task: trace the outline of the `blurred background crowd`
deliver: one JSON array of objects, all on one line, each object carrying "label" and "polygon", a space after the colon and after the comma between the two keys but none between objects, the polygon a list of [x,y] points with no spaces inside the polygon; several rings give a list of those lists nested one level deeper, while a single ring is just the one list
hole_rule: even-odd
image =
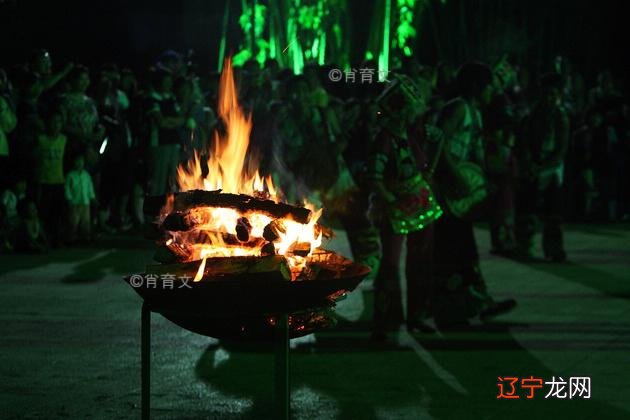
[{"label": "blurred background crowd", "polygon": [[[143,224],[142,205],[144,194],[161,194],[174,189],[173,176],[177,164],[190,158],[195,149],[207,154],[214,134],[220,123],[216,115],[219,74],[196,74],[194,64],[176,51],[166,51],[146,72],[138,73],[113,62],[91,70],[77,63],[55,63],[48,50],[35,50],[28,61],[0,71],[0,149],[1,195],[0,249],[4,252],[40,252],[52,247],[91,241],[101,233],[130,230]],[[564,57],[557,57],[541,75],[531,74],[504,59],[487,65],[492,77],[477,104],[483,123],[479,126],[484,168],[493,192],[487,219],[494,227],[493,246],[498,252],[513,249],[515,208],[518,194],[529,194],[518,185],[528,170],[528,142],[552,125],[547,99],[566,117],[566,125],[556,131],[563,187],[554,194],[562,203],[562,218],[578,221],[618,221],[628,218],[628,106],[611,74],[603,69],[594,80],[585,80]],[[242,106],[254,115],[250,149],[259,156],[262,172],[273,173],[290,201],[309,194],[343,217],[349,184],[361,190],[361,174],[366,171],[371,145],[382,121],[374,101],[399,73],[423,87],[422,93],[427,99],[415,113],[420,121],[434,121],[450,100],[460,94],[457,67],[447,62],[432,66],[409,59],[388,73],[387,81],[379,82],[376,74],[371,82],[332,81],[328,74],[335,66],[307,65],[300,76],[269,61],[262,69],[254,60],[235,70]],[[363,62],[359,68],[376,68],[375,62]]]},{"label": "blurred background crowd", "polygon": [[[430,332],[434,329],[423,321],[432,316],[439,328],[464,323],[478,314],[483,319],[501,314],[515,307],[513,298],[495,302],[482,277],[473,221],[490,228],[491,253],[531,262],[536,259],[535,233],[542,232],[542,251],[546,260],[563,263],[567,259],[563,243],[563,222],[616,222],[628,219],[629,145],[628,106],[614,78],[604,69],[592,80],[585,80],[567,59],[558,55],[540,74],[532,74],[502,58],[492,64],[472,60],[459,65],[418,63],[412,56],[379,78],[377,62],[366,60],[353,69],[339,69],[345,74],[341,81],[331,77],[339,67],[335,65],[306,64],[301,75],[279,67],[274,60],[262,65],[251,59],[233,70],[241,107],[252,116],[249,155],[257,161],[260,173],[269,175],[291,203],[300,204],[304,197],[325,209],[325,224],[345,231],[355,260],[371,267],[374,292],[374,340],[386,340],[387,334],[405,321],[409,329]],[[220,73],[201,74],[190,56],[168,49],[142,73],[111,62],[92,69],[77,63],[56,63],[48,50],[35,49],[27,62],[0,70],[0,248],[2,252],[40,253],[57,247],[89,243],[134,230],[139,234],[150,220],[144,220],[143,203],[146,196],[178,191],[177,166],[199,154],[203,173],[213,152],[215,133],[226,129],[217,111]],[[476,187],[470,177],[483,179],[485,199],[474,205]],[[402,294],[398,279],[406,273],[406,315],[403,315]],[[401,264],[403,245],[406,242],[407,260]],[[345,72],[357,72],[354,82]],[[358,76],[370,71],[370,79]]]}]

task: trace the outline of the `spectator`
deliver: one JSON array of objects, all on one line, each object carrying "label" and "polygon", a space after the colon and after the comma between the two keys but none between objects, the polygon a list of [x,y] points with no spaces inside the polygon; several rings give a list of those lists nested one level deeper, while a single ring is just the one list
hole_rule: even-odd
[{"label": "spectator", "polygon": [[[9,157],[10,151],[9,147],[8,134],[14,130],[17,122],[15,113],[11,108],[8,100],[4,96],[0,95],[0,190],[6,187],[6,183],[9,178],[10,172]],[[0,86],[0,91],[2,91],[3,86]],[[2,79],[0,76],[0,83]]]},{"label": "spectator", "polygon": [[181,140],[179,129],[186,123],[178,103],[172,92],[173,84],[173,78],[171,74],[163,70],[155,70],[152,74],[153,78],[152,89],[149,95],[149,106],[147,112],[147,116],[150,125],[149,140],[149,195],[161,195],[174,188],[173,183],[176,169],[180,159]]},{"label": "spectator", "polygon": [[[438,120],[438,126],[444,132],[443,145],[443,153],[433,152],[431,159],[439,159],[436,169],[436,183],[444,198],[449,197],[442,204],[446,214],[436,221],[434,237],[436,289],[441,303],[434,305],[434,315],[436,322],[441,325],[455,325],[468,322],[468,318],[476,316],[489,317],[511,310],[517,303],[513,300],[495,301],[489,294],[480,266],[479,255],[472,222],[468,219],[449,210],[449,200],[468,196],[471,192],[466,182],[462,177],[459,167],[463,162],[474,162],[482,167],[485,161],[481,135],[483,126],[480,107],[489,102],[491,92],[492,72],[484,63],[472,62],[463,65],[457,72],[457,90],[460,95],[445,105]],[[435,150],[441,150],[439,146]]]},{"label": "spectator", "polygon": [[67,63],[58,73],[53,73],[52,68],[52,61],[49,52],[44,49],[38,49],[33,53],[29,65],[29,69],[36,77],[36,87],[37,97],[47,92],[57,85],[63,78],[67,76],[74,67],[74,63]]},{"label": "spectator", "polygon": [[211,110],[203,105],[201,93],[196,79],[188,77],[186,78],[180,78],[175,85],[175,92],[177,100],[181,107],[182,114],[185,118],[185,124],[179,128],[180,133],[179,136],[182,140],[184,153],[184,157],[187,159],[192,157],[195,150],[199,152],[207,150],[209,134],[211,127],[215,119],[214,115]]},{"label": "spectator", "polygon": [[66,174],[65,189],[65,197],[68,207],[68,239],[70,243],[91,241],[91,233],[91,217],[90,206],[95,202],[96,197],[91,176],[84,168],[84,159],[82,155],[77,155],[74,160],[73,169]]},{"label": "spectator", "polygon": [[94,174],[97,170],[96,166],[98,162],[98,152],[105,133],[104,127],[99,124],[98,112],[95,102],[86,92],[90,84],[89,70],[81,65],[76,65],[68,76],[69,90],[62,98],[61,106],[66,119],[64,130],[69,139],[68,150],[68,156],[72,157],[77,154],[85,154],[86,168]]},{"label": "spectator", "polygon": [[18,208],[21,202],[25,199],[27,186],[25,179],[18,179],[12,187],[3,191],[0,197],[0,252],[9,251],[13,250],[12,239],[19,224]]},{"label": "spectator", "polygon": [[64,216],[64,177],[63,164],[67,138],[62,132],[63,124],[63,115],[58,108],[52,108],[45,117],[45,131],[38,133],[35,151],[35,162],[38,203],[44,225],[50,235],[51,245],[56,246],[61,243],[61,235]]},{"label": "spectator", "polygon": [[564,159],[567,151],[569,138],[569,118],[561,103],[562,78],[553,72],[542,77],[540,81],[540,97],[531,114],[524,123],[523,133],[518,145],[519,167],[519,189],[517,197],[517,211],[516,230],[517,250],[522,258],[532,258],[533,237],[536,227],[536,216],[540,217],[544,223],[542,241],[545,258],[559,262],[566,260],[561,224],[562,220],[562,189],[564,173]]},{"label": "spectator", "polygon": [[11,172],[26,179],[30,182],[34,182],[34,172],[28,169],[33,168],[33,152],[35,145],[37,133],[44,129],[39,115],[38,98],[36,84],[36,76],[32,73],[25,70],[20,70],[17,74],[16,86],[17,90],[17,105],[16,109],[17,125],[12,137],[12,141],[10,145],[11,155]]},{"label": "spectator", "polygon": [[14,241],[16,251],[28,253],[41,253],[47,251],[48,247],[48,241],[46,232],[39,217],[36,203],[30,200],[24,200],[19,207],[19,211],[20,221],[15,233]]},{"label": "spectator", "polygon": [[106,139],[99,150],[100,156],[100,172],[102,179],[99,196],[102,204],[99,210],[99,220],[101,228],[108,226],[105,222],[109,218],[114,225],[124,230],[128,230],[130,226],[126,212],[133,181],[133,177],[129,176],[133,170],[129,156],[132,144],[131,132],[126,119],[126,111],[129,107],[129,99],[125,93],[119,89],[120,81],[120,74],[115,64],[108,64],[102,68],[97,86],[97,93],[96,97],[101,124],[105,127]]}]

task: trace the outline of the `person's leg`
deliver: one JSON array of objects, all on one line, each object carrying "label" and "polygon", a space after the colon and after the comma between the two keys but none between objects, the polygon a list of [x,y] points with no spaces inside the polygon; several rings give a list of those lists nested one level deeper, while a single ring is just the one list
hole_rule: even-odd
[{"label": "person's leg", "polygon": [[496,176],[495,183],[497,190],[494,196],[495,200],[493,201],[491,231],[492,251],[503,254],[508,254],[514,252],[514,193],[512,185],[511,178],[509,173],[504,173]]},{"label": "person's leg", "polygon": [[529,258],[533,257],[533,242],[537,220],[535,215],[539,195],[537,187],[535,182],[531,180],[521,180],[517,191],[515,211],[516,212],[515,223],[515,231],[516,247],[518,255],[522,257]]},{"label": "person's leg", "polygon": [[491,317],[511,310],[517,303],[512,299],[495,302],[490,296],[479,265],[479,257],[472,223],[457,218],[447,213],[435,223],[434,241],[435,245],[435,267],[433,271],[435,276],[436,303],[434,313],[435,323],[442,327],[468,323],[469,318],[479,315],[483,317]]},{"label": "person's leg", "polygon": [[63,245],[63,232],[65,224],[66,219],[65,215],[67,210],[66,205],[64,189],[64,184],[58,184],[54,185],[52,194],[54,202],[52,219],[55,225],[55,229],[56,245]]},{"label": "person's leg", "polygon": [[469,315],[466,309],[465,287],[462,273],[465,265],[463,261],[463,242],[459,219],[445,211],[444,215],[433,224],[433,252],[432,271],[434,282],[434,297],[432,303],[432,312],[435,322],[440,328],[453,325],[466,324]]},{"label": "person's leg", "polygon": [[564,245],[562,227],[562,187],[557,183],[552,182],[543,193],[543,198],[544,202],[542,218],[543,224],[543,230],[542,239],[543,251],[546,258],[559,262],[566,260],[566,253],[564,249]]},{"label": "person's leg", "polygon": [[68,224],[68,230],[67,239],[69,243],[74,243],[78,240],[77,234],[80,233],[79,227],[80,225],[80,215],[79,206],[75,205],[69,205],[67,213],[68,217],[67,216]]},{"label": "person's leg", "polygon": [[178,189],[177,176],[177,169],[179,165],[181,156],[180,147],[178,144],[167,145],[167,151],[166,155],[167,157],[167,161],[165,165],[165,192],[173,192]]},{"label": "person's leg", "polygon": [[411,330],[418,329],[424,332],[428,332],[433,329],[424,324],[424,319],[428,317],[431,313],[431,304],[434,298],[433,257],[434,223],[432,224],[419,231],[411,233],[407,237],[406,279],[407,281],[407,327]]},{"label": "person's leg", "polygon": [[367,216],[369,200],[366,194],[361,192],[357,192],[351,201],[349,199],[349,207],[344,214],[339,214],[339,219],[347,234],[353,257],[355,261],[370,267],[371,271],[364,281],[371,283],[378,273],[381,258],[379,229],[375,228]]},{"label": "person's leg", "polygon": [[166,190],[166,168],[168,164],[167,158],[165,155],[164,146],[158,146],[156,147],[151,147],[148,153],[149,157],[149,194],[155,196],[164,194]]},{"label": "person's leg", "polygon": [[130,151],[126,151],[123,155],[120,165],[120,190],[118,196],[116,211],[116,217],[120,224],[120,228],[123,230],[129,230],[131,227],[130,205],[129,205],[132,189],[135,182],[135,173],[131,159]]},{"label": "person's leg", "polygon": [[79,222],[79,230],[82,240],[87,241],[91,241],[91,214],[89,205],[81,205],[77,206],[77,210]]},{"label": "person's leg", "polygon": [[466,288],[466,304],[469,317],[480,316],[482,320],[490,318],[512,310],[517,304],[515,300],[511,298],[497,301],[492,298],[489,292],[480,266],[478,250],[475,237],[473,224],[462,220],[459,229],[462,234],[462,260],[465,264],[463,269],[462,274]]},{"label": "person's leg", "polygon": [[401,294],[399,282],[400,268],[400,258],[404,239],[404,235],[398,235],[393,233],[386,221],[381,231],[382,259],[381,264],[376,278],[374,282],[374,330],[375,334],[384,334],[385,331],[394,329],[401,324],[403,320]]},{"label": "person's leg", "polygon": [[489,214],[489,224],[491,247],[491,253],[499,253],[503,252],[503,246],[501,234],[502,222],[501,212],[502,202],[501,204],[502,196],[501,174],[493,174],[488,176],[488,181],[494,186],[493,190],[487,199]]},{"label": "person's leg", "polygon": [[39,216],[50,243],[52,247],[57,245],[58,223],[56,219],[59,214],[58,209],[55,208],[57,205],[55,197],[55,186],[47,184],[40,184],[38,190],[38,196],[37,207]]}]

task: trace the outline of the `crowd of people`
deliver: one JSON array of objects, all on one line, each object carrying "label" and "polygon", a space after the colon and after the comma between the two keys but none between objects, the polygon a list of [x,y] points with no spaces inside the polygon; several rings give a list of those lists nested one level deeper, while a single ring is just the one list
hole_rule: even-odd
[{"label": "crowd of people", "polygon": [[[628,218],[628,106],[611,74],[603,70],[591,85],[562,56],[557,58],[543,75],[534,75],[504,59],[490,65],[473,61],[456,68],[448,64],[427,65],[408,59],[388,73],[384,82],[354,83],[330,80],[330,66],[307,65],[300,76],[270,60],[261,68],[254,60],[235,70],[240,102],[254,116],[250,147],[260,158],[261,172],[272,174],[291,202],[307,194],[319,201],[347,232],[355,259],[373,267],[375,295],[375,338],[381,338],[405,318],[409,328],[430,329],[423,321],[430,313],[440,324],[461,323],[473,315],[492,316],[514,307],[514,300],[497,302],[489,296],[479,266],[472,221],[489,222],[493,253],[524,259],[532,258],[534,232],[541,226],[545,259],[565,261],[561,224],[564,219],[587,221],[616,221]],[[52,247],[90,242],[100,234],[128,230],[143,224],[142,198],[175,190],[174,169],[194,153],[209,154],[215,129],[223,129],[216,110],[219,74],[198,75],[193,64],[177,52],[167,51],[144,73],[108,63],[92,70],[76,63],[54,67],[48,50],[36,50],[28,61],[0,71],[0,252],[42,252]],[[407,245],[408,306],[403,317],[398,280],[401,251],[405,237]],[[377,64],[366,60],[360,67],[375,69]]]}]

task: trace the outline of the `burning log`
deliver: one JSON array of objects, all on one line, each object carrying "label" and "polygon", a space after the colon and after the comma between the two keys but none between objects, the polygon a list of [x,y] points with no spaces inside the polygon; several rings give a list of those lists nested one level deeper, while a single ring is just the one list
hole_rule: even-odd
[{"label": "burning log", "polygon": [[308,256],[311,251],[311,244],[306,242],[302,242],[300,243],[296,242],[291,245],[287,251],[288,254],[291,254],[304,257]]},{"label": "burning log", "polygon": [[[274,218],[288,218],[300,223],[307,224],[311,216],[311,211],[307,208],[295,206],[283,203],[277,203],[271,200],[261,199],[243,194],[237,194],[223,193],[219,190],[215,191],[193,190],[173,194],[172,211],[181,212],[191,209],[201,207],[218,207],[235,209],[245,214],[249,211],[260,212]],[[156,197],[146,197],[144,204],[144,211],[145,215],[151,218],[157,217],[167,202],[167,196],[158,196]]]},{"label": "burning log", "polygon": [[280,221],[274,220],[264,227],[263,234],[263,238],[270,242],[273,242],[280,238],[281,234],[286,233],[286,230]]},{"label": "burning log", "polygon": [[334,231],[333,230],[318,223],[316,224],[315,225],[315,234],[318,235],[321,233],[323,238],[327,239],[331,239],[335,237]]},{"label": "burning log", "polygon": [[187,231],[193,228],[197,224],[195,220],[189,213],[179,212],[174,212],[167,215],[167,216],[162,223],[161,228],[168,231]]},{"label": "burning log", "polygon": [[261,249],[261,255],[264,256],[275,255],[275,247],[273,243],[271,242],[266,242]]},{"label": "burning log", "polygon": [[189,238],[193,244],[207,244],[209,245],[213,243],[213,238],[220,241],[227,246],[235,246],[253,248],[261,246],[265,241],[260,238],[248,238],[247,242],[241,241],[236,235],[225,232],[198,231],[190,234]]},{"label": "burning log", "polygon": [[171,242],[170,244],[166,244],[158,247],[153,257],[155,261],[165,264],[169,264],[186,261],[191,257],[188,250],[179,245],[177,245]]},{"label": "burning log", "polygon": [[237,224],[235,228],[236,232],[237,239],[242,242],[248,242],[249,240],[252,227],[248,219],[244,217],[242,217],[237,220]]},{"label": "burning log", "polygon": [[[291,280],[291,273],[285,257],[277,255],[271,255],[269,256],[223,257],[207,258],[204,272],[204,277],[213,277],[226,275],[264,273],[278,271],[284,279]],[[166,274],[173,275],[178,278],[185,276],[189,278],[193,278],[199,267],[202,261],[196,261],[180,263],[151,265],[147,266],[147,274],[160,275]]]}]

